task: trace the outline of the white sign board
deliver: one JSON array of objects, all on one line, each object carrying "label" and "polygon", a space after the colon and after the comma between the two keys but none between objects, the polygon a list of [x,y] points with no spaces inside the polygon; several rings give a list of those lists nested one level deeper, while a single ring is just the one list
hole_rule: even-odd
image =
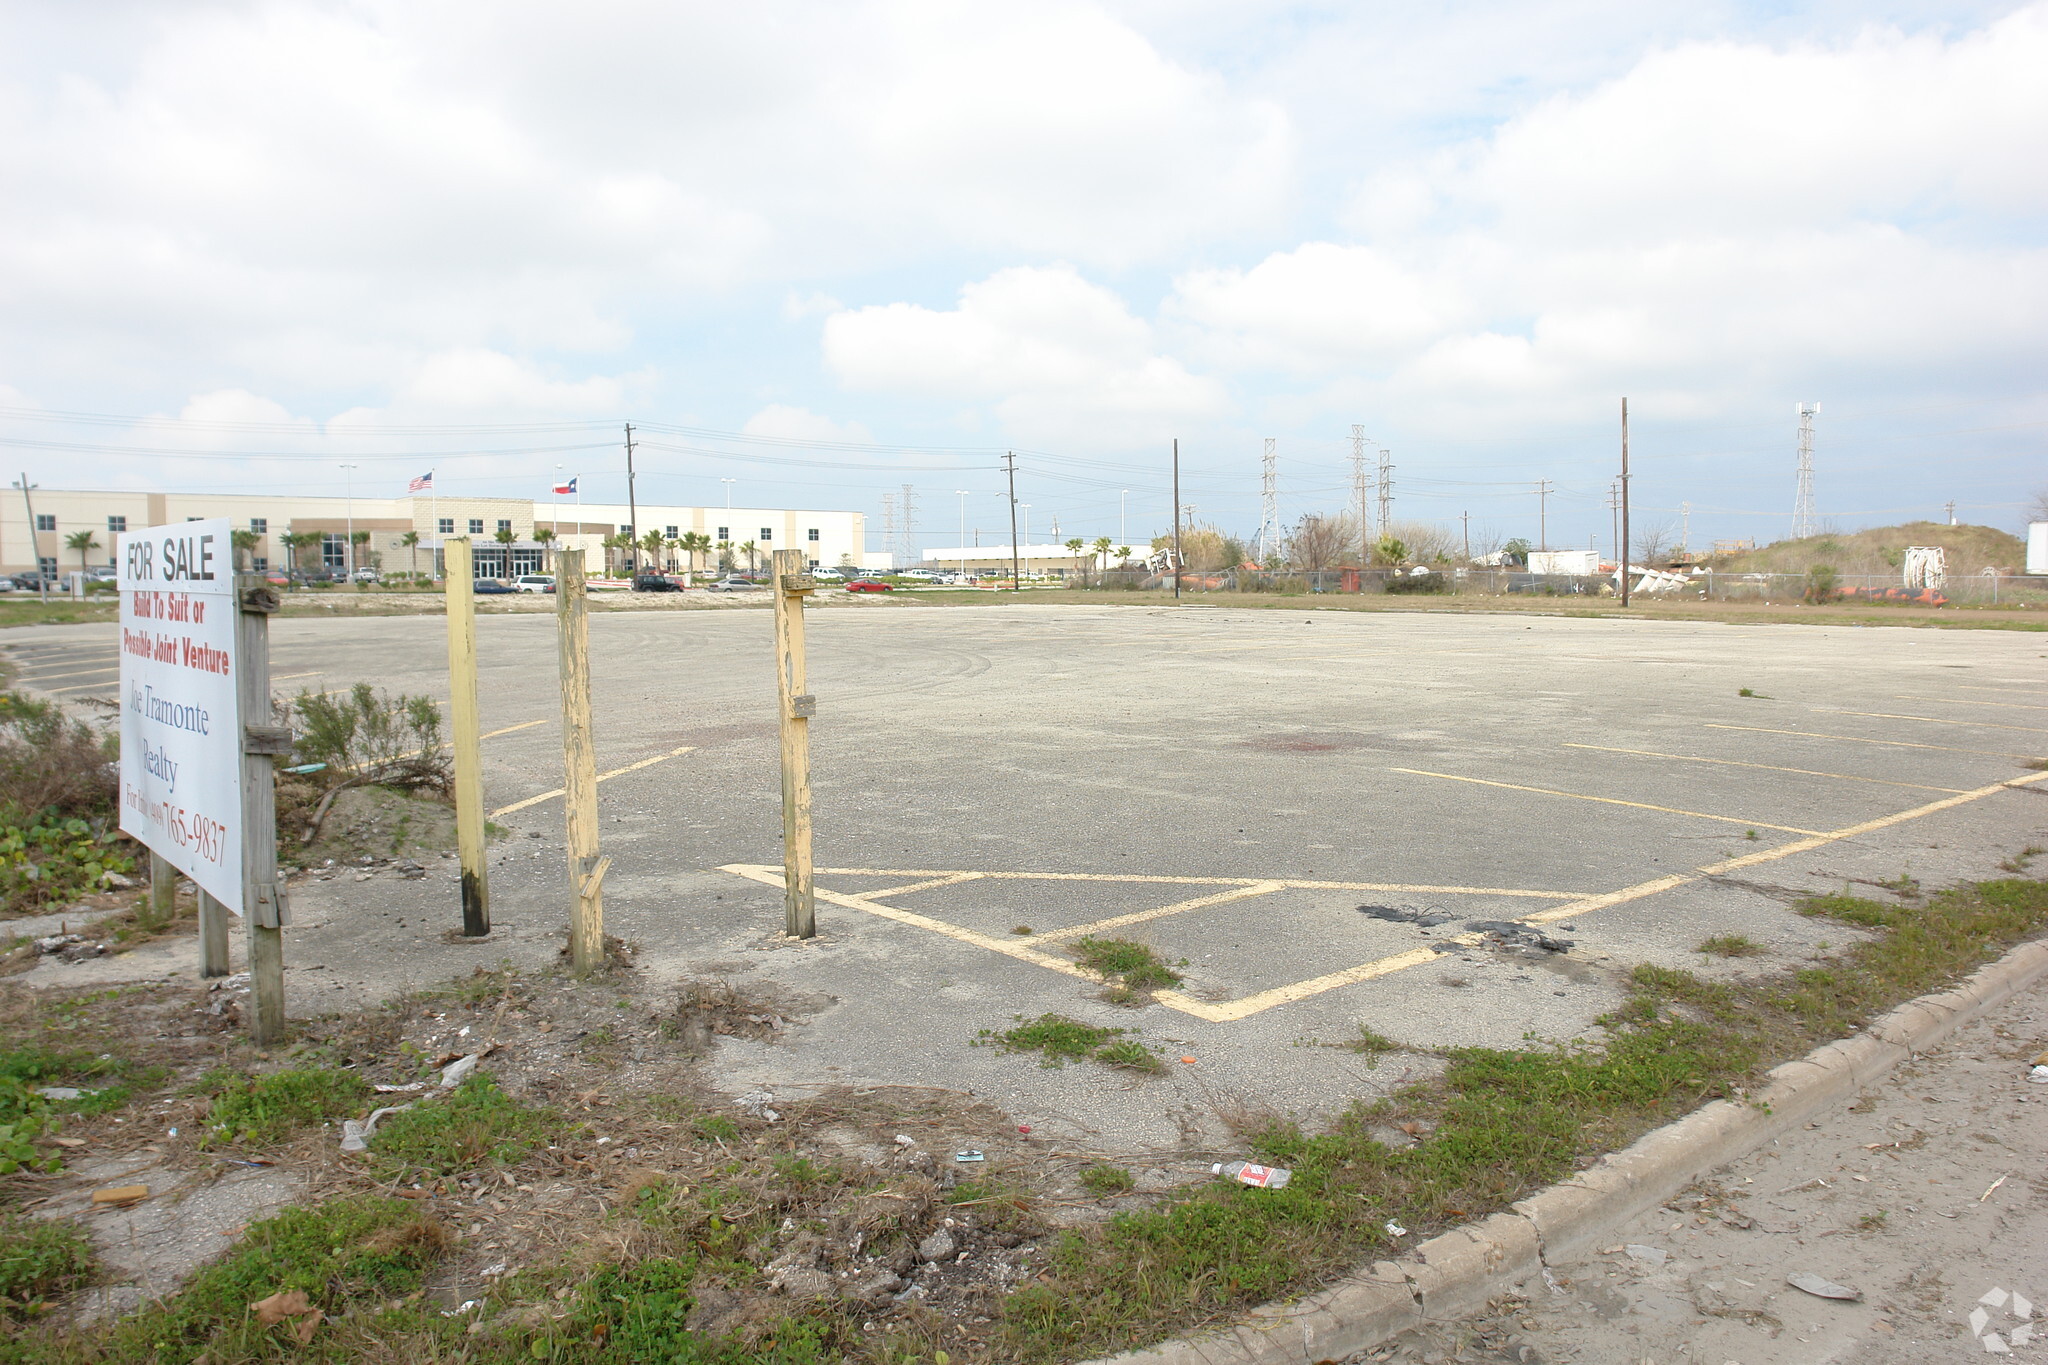
[{"label": "white sign board", "polygon": [[237,702],[236,610],[230,521],[222,517],[126,533],[117,538],[120,606],[120,828],[160,854],[229,910],[242,913],[243,867],[241,816],[242,725]]}]

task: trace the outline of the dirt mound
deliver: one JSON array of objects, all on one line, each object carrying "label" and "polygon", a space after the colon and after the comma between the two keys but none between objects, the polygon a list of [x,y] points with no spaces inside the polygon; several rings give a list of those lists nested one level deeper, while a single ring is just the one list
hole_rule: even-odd
[{"label": "dirt mound", "polygon": [[1807,573],[1814,565],[1826,565],[1845,575],[1884,575],[1900,569],[1907,546],[1941,546],[1946,551],[1949,574],[1975,574],[1990,566],[2008,574],[2022,572],[2026,550],[2020,538],[1989,526],[1955,525],[1923,521],[1846,533],[1833,533],[1772,543],[1759,549],[1715,559],[1716,570],[1749,573]]}]

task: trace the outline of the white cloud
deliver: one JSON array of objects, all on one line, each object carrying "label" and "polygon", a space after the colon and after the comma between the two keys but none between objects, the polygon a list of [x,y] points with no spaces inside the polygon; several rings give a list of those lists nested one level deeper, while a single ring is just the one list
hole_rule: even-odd
[{"label": "white cloud", "polygon": [[1019,436],[1033,440],[1086,440],[1095,445],[1154,440],[1175,422],[1213,417],[1225,407],[1221,387],[1158,351],[1152,326],[1132,314],[1120,297],[1063,266],[1008,268],[961,289],[958,307],[944,312],[902,302],[841,312],[827,319],[823,336],[825,362],[847,388],[989,404],[997,418]]},{"label": "white cloud", "polygon": [[859,422],[839,423],[803,408],[781,404],[772,404],[763,408],[747,420],[740,430],[743,435],[780,440],[850,445],[868,445],[874,442],[874,436]]},{"label": "white cloud", "polygon": [[1387,361],[1441,334],[1470,309],[1459,280],[1451,272],[1417,273],[1374,247],[1312,242],[1288,252],[1275,253],[1248,270],[1216,269],[1190,272],[1178,278],[1168,310],[1198,327],[1212,352],[1246,366],[1275,365],[1306,371],[1322,370],[1334,362]]}]

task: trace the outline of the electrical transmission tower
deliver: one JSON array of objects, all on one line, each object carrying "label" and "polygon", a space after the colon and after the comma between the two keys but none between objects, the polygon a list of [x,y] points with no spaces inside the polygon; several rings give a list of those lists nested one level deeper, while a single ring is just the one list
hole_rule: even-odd
[{"label": "electrical transmission tower", "polygon": [[1264,438],[1261,479],[1261,522],[1256,538],[1256,555],[1262,565],[1278,552],[1281,538],[1277,497],[1277,438]]},{"label": "electrical transmission tower", "polygon": [[917,553],[914,536],[915,497],[912,484],[904,484],[901,488],[901,537],[902,557],[899,562],[908,565],[916,565]]},{"label": "electrical transmission tower", "polygon": [[1790,537],[1798,539],[1814,536],[1818,531],[1814,505],[1812,455],[1813,417],[1819,412],[1819,404],[1800,403],[1796,410],[1800,421],[1798,454],[1797,485]]},{"label": "electrical transmission tower", "polygon": [[1383,448],[1378,450],[1377,484],[1378,526],[1382,536],[1390,534],[1392,497],[1392,474],[1391,453],[1389,449]]},{"label": "electrical transmission tower", "polygon": [[1370,501],[1371,489],[1365,466],[1365,438],[1363,424],[1353,424],[1351,428],[1353,497],[1356,504],[1361,539],[1360,566],[1371,564],[1373,542]]}]

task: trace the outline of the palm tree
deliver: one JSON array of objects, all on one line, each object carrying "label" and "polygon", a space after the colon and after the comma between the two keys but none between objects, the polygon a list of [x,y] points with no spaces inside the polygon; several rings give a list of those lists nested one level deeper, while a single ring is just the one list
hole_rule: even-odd
[{"label": "palm tree", "polygon": [[1082,579],[1083,585],[1086,585],[1085,565],[1082,557],[1086,550],[1086,543],[1082,538],[1074,537],[1063,542],[1064,546],[1076,558],[1076,572]]},{"label": "palm tree", "polygon": [[505,555],[504,566],[507,578],[511,577],[511,546],[517,539],[517,534],[510,526],[500,527],[493,535],[492,540],[505,547]]},{"label": "palm tree", "polygon": [[95,534],[90,528],[69,534],[65,539],[66,548],[77,550],[80,554],[82,572],[90,568],[86,556],[88,551],[99,547]]},{"label": "palm tree", "polygon": [[709,550],[711,542],[706,533],[691,531],[683,533],[677,543],[687,556],[686,576],[697,568],[699,554]]},{"label": "palm tree", "polygon": [[553,529],[545,527],[536,527],[531,536],[541,547],[543,551],[543,572],[551,572],[551,544],[556,537],[556,533]]},{"label": "palm tree", "polygon": [[639,548],[648,552],[651,557],[650,570],[659,574],[662,568],[661,556],[665,543],[664,538],[659,530],[650,530],[639,540]]},{"label": "palm tree", "polygon": [[420,534],[415,530],[409,530],[400,537],[400,543],[409,550],[409,575],[417,579],[417,548],[421,539]]},{"label": "palm tree", "polygon": [[754,573],[758,548],[755,541],[750,540],[740,544],[737,549],[746,555],[748,560],[748,570],[750,576]]},{"label": "palm tree", "polygon": [[613,552],[622,548],[627,539],[625,533],[611,533],[603,537],[600,543],[605,552],[604,563],[605,576],[611,576],[613,569]]},{"label": "palm tree", "polygon": [[728,540],[720,540],[715,543],[715,548],[718,553],[718,571],[722,574],[730,572],[732,567],[731,555],[734,545]]},{"label": "palm tree", "polygon": [[243,529],[231,531],[231,543],[236,553],[236,569],[241,570],[253,570],[253,551],[260,539],[255,531]]}]

